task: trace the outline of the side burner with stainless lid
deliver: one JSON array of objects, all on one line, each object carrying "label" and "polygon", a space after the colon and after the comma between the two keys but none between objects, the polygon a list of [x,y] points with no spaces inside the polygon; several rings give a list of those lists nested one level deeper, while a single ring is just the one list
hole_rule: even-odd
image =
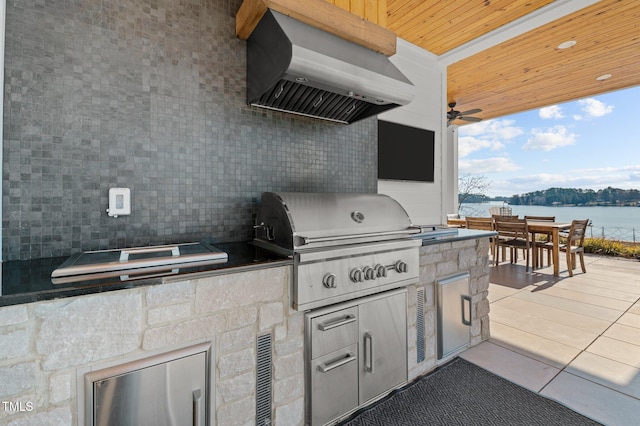
[{"label": "side burner with stainless lid", "polygon": [[90,251],[75,254],[68,258],[62,265],[52,272],[52,277],[54,284],[72,282],[89,278],[98,274],[102,277],[117,276],[127,271],[131,273],[143,271],[148,272],[156,272],[175,268],[186,265],[221,263],[227,262],[228,254],[205,242],[195,242],[193,243],[183,243],[171,245],[151,246],[110,250]]},{"label": "side burner with stainless lid", "polygon": [[292,291],[292,304],[295,309],[306,310],[360,297],[407,285],[415,281],[418,276],[418,248],[421,242],[410,237],[420,232],[420,228],[413,226],[407,213],[401,205],[391,197],[380,194],[312,193],[276,193],[268,192],[262,194],[262,201],[257,219],[255,244],[277,253],[291,256],[294,260],[294,281]]}]

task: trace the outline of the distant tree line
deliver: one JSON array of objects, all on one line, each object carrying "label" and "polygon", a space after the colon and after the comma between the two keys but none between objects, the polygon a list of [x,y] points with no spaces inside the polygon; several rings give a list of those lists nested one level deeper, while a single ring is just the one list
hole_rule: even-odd
[{"label": "distant tree line", "polygon": [[628,190],[609,187],[601,190],[565,188],[552,188],[545,190],[532,192],[520,195],[514,195],[508,199],[509,204],[518,205],[541,205],[545,206],[562,205],[591,206],[638,206],[640,203],[640,191],[635,189]]}]

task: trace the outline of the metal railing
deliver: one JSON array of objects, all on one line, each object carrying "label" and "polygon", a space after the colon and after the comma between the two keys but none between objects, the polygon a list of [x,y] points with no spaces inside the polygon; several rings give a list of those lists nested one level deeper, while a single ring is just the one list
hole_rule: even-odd
[{"label": "metal railing", "polygon": [[[612,227],[594,226],[590,223],[588,227],[587,234],[586,236],[590,238],[600,238],[617,241],[638,243],[640,240],[640,228]],[[463,205],[460,211],[461,216],[478,216],[480,217],[487,216],[485,205],[481,208],[477,208],[473,205]]]},{"label": "metal railing", "polygon": [[640,234],[640,229],[636,230],[635,228],[611,227],[603,227],[590,225],[587,234],[588,237],[593,238],[600,238],[610,240],[629,242],[639,242]]}]

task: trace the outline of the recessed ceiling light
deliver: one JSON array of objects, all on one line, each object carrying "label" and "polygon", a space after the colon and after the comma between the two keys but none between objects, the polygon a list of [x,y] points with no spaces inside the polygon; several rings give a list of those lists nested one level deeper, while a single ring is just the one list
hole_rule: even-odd
[{"label": "recessed ceiling light", "polygon": [[596,76],[596,80],[601,81],[603,81],[608,79],[612,77],[612,74],[604,74],[597,77]]},{"label": "recessed ceiling light", "polygon": [[574,40],[569,40],[558,45],[557,48],[560,49],[567,49],[577,44],[578,43]]}]

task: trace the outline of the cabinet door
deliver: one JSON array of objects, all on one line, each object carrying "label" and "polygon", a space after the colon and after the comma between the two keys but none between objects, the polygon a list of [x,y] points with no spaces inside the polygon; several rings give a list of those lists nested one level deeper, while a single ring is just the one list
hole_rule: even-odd
[{"label": "cabinet door", "polygon": [[469,274],[466,273],[446,279],[437,281],[438,311],[438,360],[452,355],[469,344],[470,339],[471,313],[471,300],[469,288]]},{"label": "cabinet door", "polygon": [[205,425],[207,393],[206,384],[206,354],[203,352],[168,362],[144,368],[121,375],[94,382],[95,416],[95,426],[164,426]]},{"label": "cabinet door", "polygon": [[359,305],[360,338],[359,347],[359,365],[360,375],[359,402],[362,404],[407,380],[407,330],[406,319],[407,313],[405,291],[388,296],[367,301]]}]

